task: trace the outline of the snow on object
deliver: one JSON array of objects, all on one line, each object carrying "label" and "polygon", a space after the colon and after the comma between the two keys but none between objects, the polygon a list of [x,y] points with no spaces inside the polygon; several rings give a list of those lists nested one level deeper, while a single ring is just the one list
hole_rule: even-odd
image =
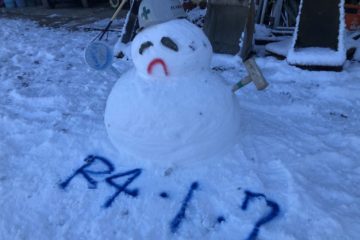
[{"label": "snow on object", "polygon": [[210,42],[200,29],[185,19],[178,19],[149,27],[138,34],[132,44],[132,56],[135,67],[123,75],[115,85],[108,99],[105,114],[105,123],[109,137],[117,149],[142,158],[162,161],[204,159],[235,143],[238,135],[239,125],[239,106],[229,86],[225,85],[221,77],[211,72],[210,65],[212,50]]},{"label": "snow on object", "polygon": [[[346,60],[345,37],[345,21],[344,0],[341,0],[339,4],[340,14],[340,21],[338,40],[338,46],[337,51],[327,48],[312,47],[306,48],[300,48],[298,49],[295,47],[298,36],[299,27],[303,4],[303,0],[301,0],[299,7],[299,13],[297,17],[295,29],[291,46],[290,50],[287,56],[287,63],[294,65],[301,65],[324,66],[342,66]],[[321,31],[321,29],[318,30]]]},{"label": "snow on object", "polygon": [[266,51],[267,51],[271,53],[275,54],[279,56],[282,56],[286,58],[287,55],[289,51],[291,44],[291,38],[287,38],[287,39],[277,42],[270,43],[265,46]]},{"label": "snow on object", "polygon": [[355,52],[353,58],[353,60],[358,61],[360,61],[360,30],[358,31],[352,32],[348,32],[346,39],[346,49],[348,50],[352,48],[355,48]]}]

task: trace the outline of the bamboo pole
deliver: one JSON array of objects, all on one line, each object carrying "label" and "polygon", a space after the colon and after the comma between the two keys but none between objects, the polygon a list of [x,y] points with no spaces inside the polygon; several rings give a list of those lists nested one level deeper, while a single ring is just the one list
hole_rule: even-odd
[{"label": "bamboo pole", "polygon": [[99,35],[99,40],[101,40],[104,36],[105,34],[108,30],[119,13],[124,6],[127,1],[128,0],[122,0],[121,4],[119,6],[113,15],[110,21],[106,27],[102,32],[100,36]]}]

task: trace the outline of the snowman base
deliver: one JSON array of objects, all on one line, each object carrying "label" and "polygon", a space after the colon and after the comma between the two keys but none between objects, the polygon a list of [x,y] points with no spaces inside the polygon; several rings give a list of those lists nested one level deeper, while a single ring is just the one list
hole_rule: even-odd
[{"label": "snowman base", "polygon": [[231,89],[222,83],[222,79],[209,72],[201,72],[197,75],[155,80],[143,78],[132,69],[121,77],[113,89],[108,99],[105,115],[105,124],[111,141],[119,151],[123,151],[145,160],[170,162],[175,161],[189,161],[206,159],[222,151],[235,143],[238,137],[240,119],[239,108],[235,96],[231,94]]}]

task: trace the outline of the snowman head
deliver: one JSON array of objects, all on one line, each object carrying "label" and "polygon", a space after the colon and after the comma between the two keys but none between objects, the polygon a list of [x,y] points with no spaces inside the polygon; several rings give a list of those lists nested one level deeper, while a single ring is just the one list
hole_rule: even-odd
[{"label": "snowman head", "polygon": [[212,48],[208,39],[200,28],[184,19],[177,19],[148,27],[141,31],[134,39],[131,47],[133,62],[138,73],[144,77],[149,78],[175,77],[189,74],[190,75],[195,71],[202,71],[209,68],[212,52]]}]

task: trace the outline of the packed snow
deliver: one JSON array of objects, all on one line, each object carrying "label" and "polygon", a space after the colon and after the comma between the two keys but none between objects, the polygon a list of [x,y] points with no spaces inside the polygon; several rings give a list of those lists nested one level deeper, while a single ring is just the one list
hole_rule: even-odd
[{"label": "packed snow", "polygon": [[[257,92],[255,86],[250,85],[236,93],[240,115],[240,135],[235,146],[220,154],[202,161],[190,161],[186,164],[156,167],[113,147],[107,135],[104,119],[107,98],[117,80],[110,73],[93,71],[87,67],[83,58],[84,49],[97,33],[81,32],[70,32],[66,30],[41,28],[30,21],[0,19],[0,127],[0,239],[238,239],[247,239],[257,229],[253,226],[267,215],[269,221],[258,227],[258,239],[357,239],[360,233],[360,168],[359,163],[360,147],[360,62],[346,61],[343,72],[314,72],[302,70],[270,57],[258,57],[257,62],[271,86],[263,92]],[[238,57],[214,55],[211,68],[226,80],[229,87],[247,75]],[[122,74],[134,66],[131,62],[118,61],[115,65]],[[259,193],[258,197],[245,201],[251,194]],[[117,36],[111,36],[109,43],[113,44]],[[91,182],[83,176],[91,176]],[[83,166],[83,171],[74,172]]]},{"label": "packed snow", "polygon": [[[270,43],[268,43],[265,47],[266,51],[267,51],[276,55],[286,58],[287,55],[290,49],[292,41],[292,40],[290,37],[286,39],[281,41]],[[313,53],[310,54],[313,55]]]},{"label": "packed snow", "polygon": [[210,71],[210,65],[212,53],[211,44],[201,29],[184,19],[177,19],[150,27],[140,32],[135,38],[132,44],[132,57],[135,68],[130,70],[121,77],[110,94],[105,113],[105,122],[109,136],[116,147],[121,150],[126,151],[145,160],[159,161],[166,165],[171,161],[176,159],[180,163],[185,161],[205,160],[226,148],[232,147],[239,136],[240,119],[239,114],[239,105],[231,91],[231,86],[227,86],[222,78]]}]

